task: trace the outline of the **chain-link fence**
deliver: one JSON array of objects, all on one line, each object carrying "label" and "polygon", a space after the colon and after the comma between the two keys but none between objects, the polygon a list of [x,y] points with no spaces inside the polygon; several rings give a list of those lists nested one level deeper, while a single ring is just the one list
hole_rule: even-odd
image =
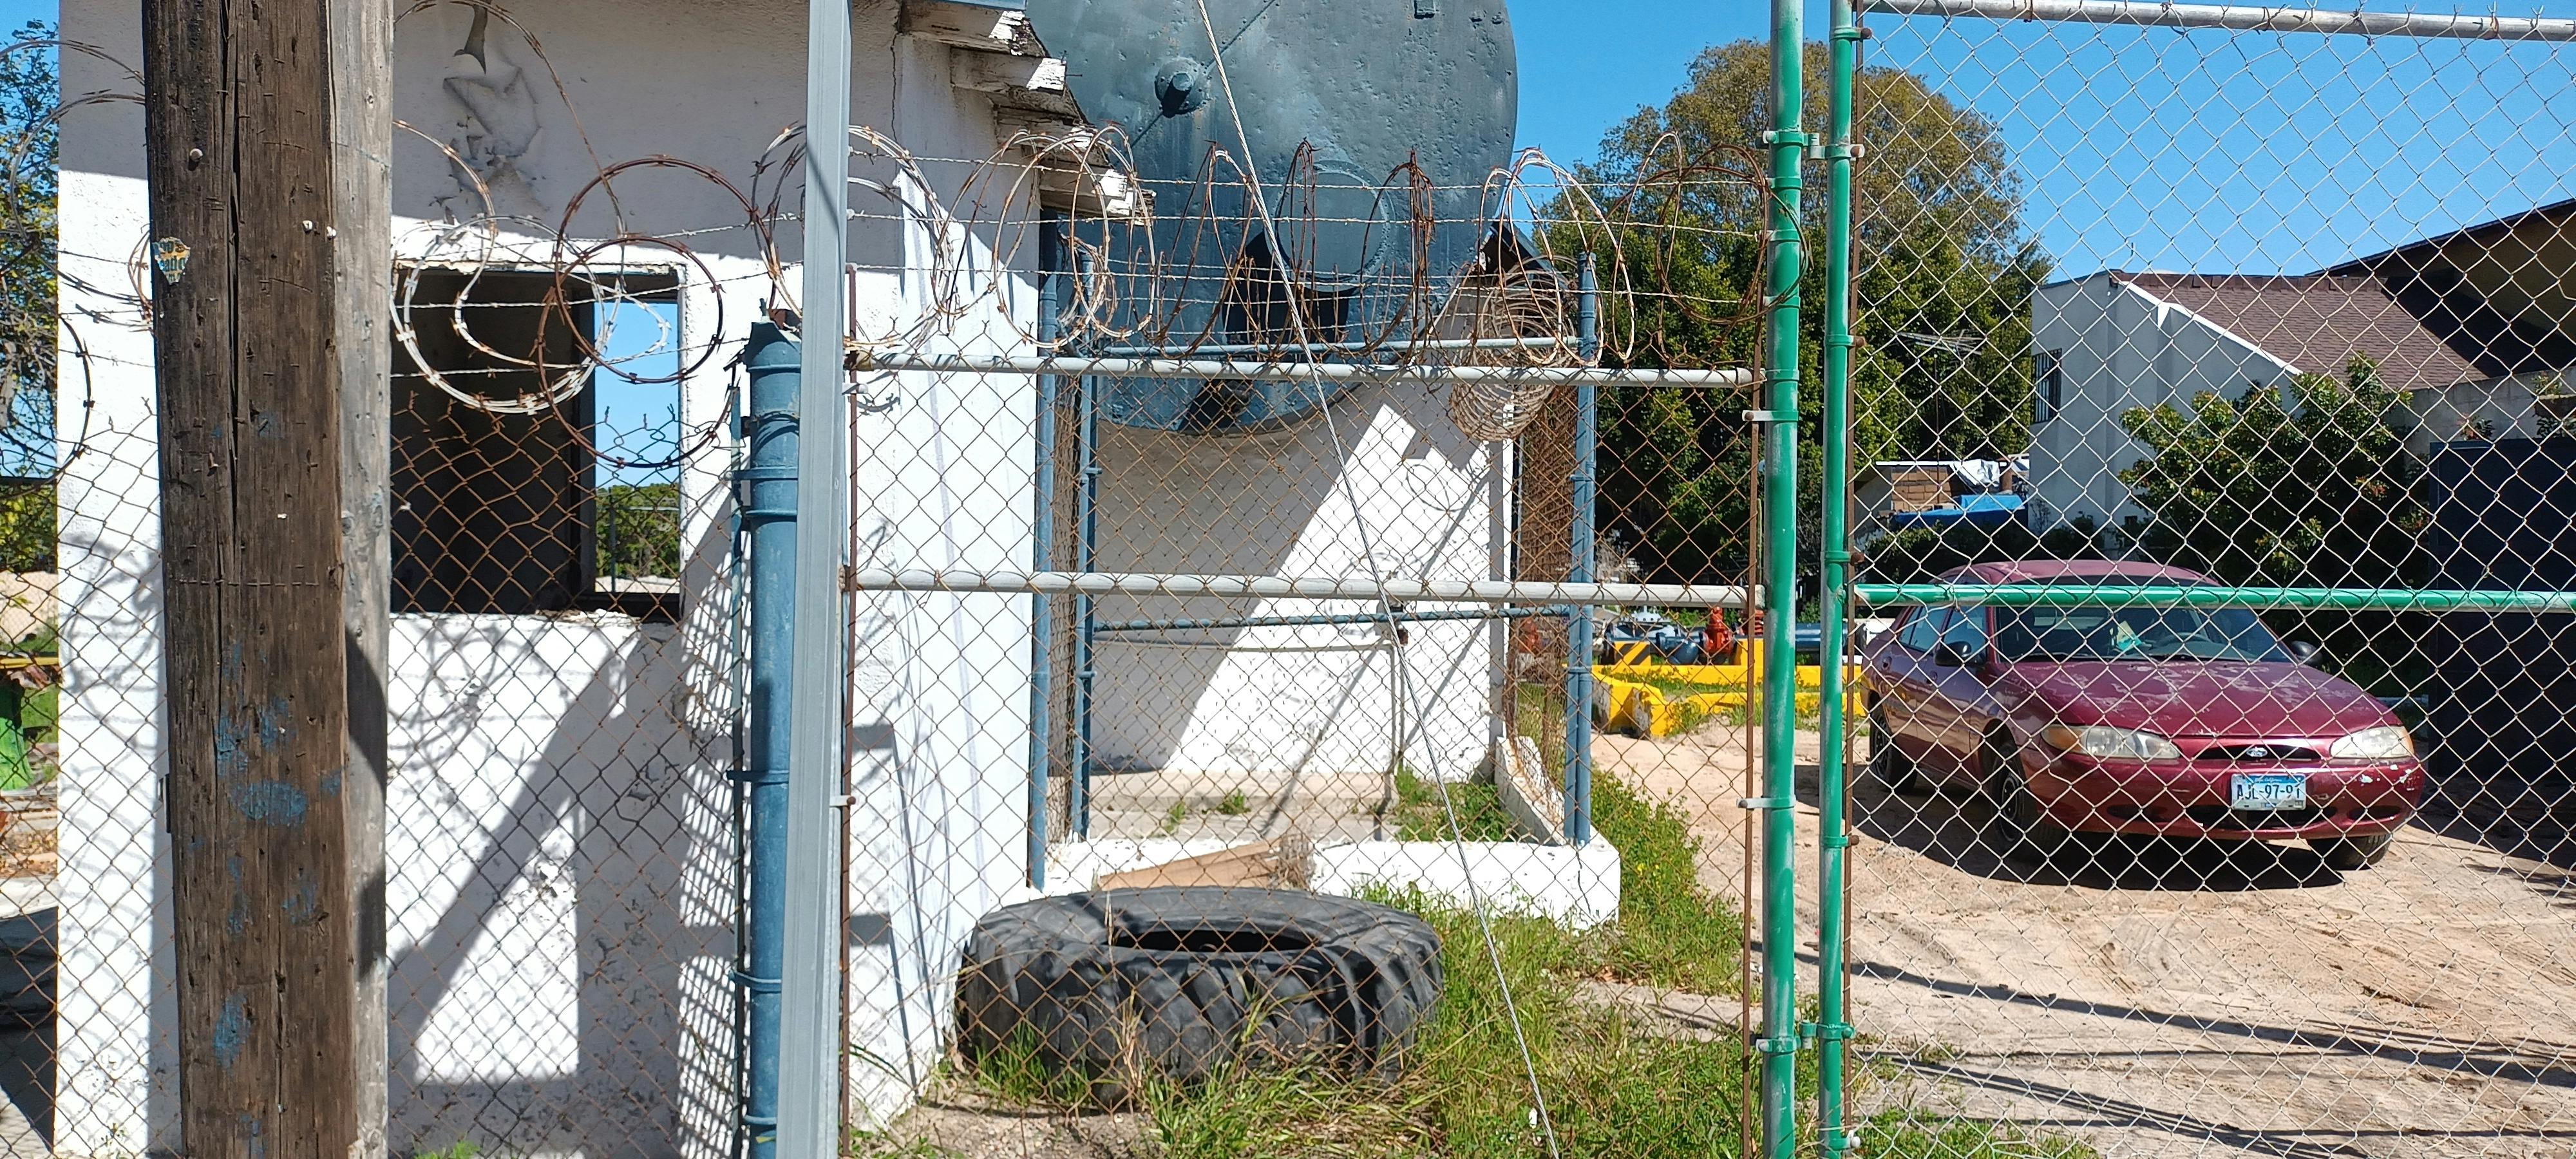
[{"label": "chain-link fence", "polygon": [[[426,2],[399,21],[388,509],[392,540],[385,944],[393,1154],[767,1155],[776,1135],[788,585],[794,534],[845,539],[846,697],[813,710],[839,723],[841,1113],[853,1155],[2562,1154],[2574,1139],[2565,713],[2570,305],[2570,53],[2493,21],[2437,37],[2311,15],[2291,31],[2189,6],[1883,2],[1804,53],[1807,117],[1778,122],[1772,46],[1714,46],[1674,101],[1617,126],[1580,170],[1519,153],[1473,78],[1401,74],[1404,35],[1355,46],[1423,137],[1388,159],[1274,132],[1216,33],[1239,14],[1185,6],[1180,54],[1118,84],[1048,73],[1041,36],[1092,36],[972,5],[907,4],[861,34],[893,64],[852,137],[844,360],[850,523],[794,522],[796,419],[798,190],[805,140],[755,100],[676,113],[654,77],[672,35],[695,30],[714,73],[750,77],[795,47],[687,12],[642,41],[560,13]],[[86,1157],[177,1150],[182,1041],[165,787],[159,452],[151,288],[188,259],[146,229],[135,25],[86,7],[6,62],[62,59],[62,96],[11,122],[3,374],[55,448],[1,472],[59,482],[60,769],[41,713],[21,712],[0,944],[26,973],[0,1044],[0,1148]],[[1510,82],[1507,23],[1418,0],[1391,27],[1433,30]],[[56,641],[0,615],[0,678],[41,685]]]},{"label": "chain-link fence", "polygon": [[1881,1077],[1859,1102],[2030,1125],[2112,1154],[2562,1155],[2576,1132],[2566,995],[2569,783],[2563,765],[2565,605],[2506,593],[2564,590],[2565,458],[2553,400],[2576,353],[2570,298],[2571,190],[2561,158],[2576,150],[2569,51],[2531,25],[2178,6],[1873,5],[1858,75],[1851,520],[1863,583],[2012,585],[2000,599],[1913,589],[1867,607],[1868,771],[1853,780],[1850,957],[1859,1067]]}]

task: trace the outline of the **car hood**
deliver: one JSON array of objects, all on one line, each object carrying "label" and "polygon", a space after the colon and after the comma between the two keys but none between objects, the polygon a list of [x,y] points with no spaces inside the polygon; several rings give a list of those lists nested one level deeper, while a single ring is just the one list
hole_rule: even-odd
[{"label": "car hood", "polygon": [[2121,662],[2019,663],[2010,673],[2051,709],[2069,721],[2145,729],[2174,737],[2328,738],[2394,721],[2379,700],[2352,683],[2300,664],[2193,661]]}]

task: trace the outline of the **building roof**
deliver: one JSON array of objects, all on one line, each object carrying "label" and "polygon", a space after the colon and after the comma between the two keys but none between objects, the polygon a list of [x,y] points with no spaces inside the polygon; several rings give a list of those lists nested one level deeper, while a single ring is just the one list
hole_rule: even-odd
[{"label": "building roof", "polygon": [[2479,366],[2484,350],[2456,327],[2433,325],[2398,300],[2378,278],[2360,274],[2264,275],[2113,272],[2110,276],[2153,297],[2178,305],[2242,338],[2302,372],[2339,375],[2353,354],[2364,355],[2378,364],[2384,381],[2400,389],[2445,386],[2492,377],[2501,370]]},{"label": "building roof", "polygon": [[2576,218],[2576,197],[2401,245],[2380,253],[2355,258],[2321,272],[2333,274],[2371,273],[2398,263],[2421,263],[2445,248],[2464,241],[2484,243],[2511,233],[2529,224],[2554,224],[2562,226]]}]

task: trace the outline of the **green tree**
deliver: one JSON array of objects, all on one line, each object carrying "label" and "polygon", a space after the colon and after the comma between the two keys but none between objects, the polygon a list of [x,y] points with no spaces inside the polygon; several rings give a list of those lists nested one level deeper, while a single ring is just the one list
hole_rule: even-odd
[{"label": "green tree", "polygon": [[58,137],[52,117],[59,95],[52,47],[36,43],[52,38],[52,26],[32,20],[0,47],[0,571],[51,570],[55,562],[54,488],[49,479],[55,463]]},{"label": "green tree", "polygon": [[[1890,457],[1996,457],[2020,453],[2028,441],[2030,296],[2050,268],[2022,224],[2021,182],[1995,124],[1935,92],[1923,78],[1899,69],[1872,68],[1858,77],[1857,129],[1869,152],[1855,167],[1854,464]],[[1768,45],[1747,41],[1708,48],[1692,66],[1689,85],[1661,108],[1646,108],[1610,133],[1585,177],[1600,187],[1632,191],[1612,209],[1633,298],[1614,302],[1611,333],[1635,336],[1623,361],[1638,367],[1757,364],[1762,335],[1760,289],[1769,199],[1747,176],[1768,169],[1755,147],[1770,124]],[[1606,391],[1602,411],[1600,523],[1623,531],[1649,575],[1659,579],[1705,578],[1741,569],[1748,545],[1754,434],[1739,416],[1748,400],[1720,391]],[[1808,244],[1802,289],[1801,361],[1806,415],[1815,418],[1823,352],[1825,174],[1820,160],[1806,173],[1802,228]],[[1820,487],[1822,424],[1801,424],[1802,519],[1811,540]],[[1824,48],[1809,46],[1808,75],[1825,76]],[[1571,234],[1556,239],[1559,253],[1582,244]]]},{"label": "green tree", "polygon": [[680,565],[680,508],[677,484],[668,483],[647,484],[613,484],[599,488],[595,498],[599,575],[621,579],[644,577],[677,578]]},{"label": "green tree", "polygon": [[2169,403],[2125,413],[2121,425],[2151,453],[2120,475],[2140,504],[2153,514],[2143,540],[2155,557],[2237,582],[2268,585],[2400,585],[2414,569],[2413,545],[2428,520],[2413,487],[2422,469],[2404,443],[2410,411],[2401,392],[2387,385],[2374,363],[2356,355],[2342,377],[2298,375],[2285,390],[2251,389],[2235,401],[2207,391],[2194,398],[2188,413]]}]

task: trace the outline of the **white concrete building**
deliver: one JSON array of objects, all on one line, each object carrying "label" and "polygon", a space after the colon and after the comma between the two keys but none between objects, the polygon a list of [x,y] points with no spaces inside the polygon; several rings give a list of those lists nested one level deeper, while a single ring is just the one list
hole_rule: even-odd
[{"label": "white concrete building", "polygon": [[[411,368],[396,375],[396,575],[387,848],[394,1153],[471,1141],[515,1153],[719,1156],[734,1140],[735,717],[741,648],[731,554],[732,357],[772,296],[771,253],[732,190],[678,168],[635,168],[591,189],[602,169],[628,157],[676,156],[757,192],[782,172],[771,144],[802,116],[803,5],[529,0],[502,17],[463,2],[412,9],[396,26],[394,194],[398,263],[420,271],[421,304],[466,292],[482,337],[539,326],[557,238],[663,237],[686,246],[608,245],[587,267],[676,330],[676,384],[573,384],[557,412],[570,426],[491,418]],[[130,269],[147,237],[141,107],[109,100],[76,107],[61,126],[65,468],[61,499],[65,671],[57,1154],[129,1156],[172,1146],[177,1112],[166,840],[160,815],[164,713],[153,354]],[[848,1038],[853,1107],[877,1115],[901,1106],[938,1060],[957,941],[979,914],[1024,893],[1031,605],[1022,596],[862,596],[854,620],[849,832]],[[1244,440],[1175,440],[1141,466],[1111,461],[1103,513],[1135,569],[1350,570],[1364,518],[1390,574],[1501,576],[1501,464],[1414,396],[1364,389],[1334,404],[1338,447],[1310,425]],[[1450,623],[1412,632],[1417,711],[1386,696],[1387,648],[1326,648],[1316,631],[1222,640],[1178,665],[1171,649],[1103,648],[1105,755],[1195,769],[1382,768],[1399,728],[1442,774],[1468,771],[1487,748],[1500,630]],[[854,540],[862,557],[916,566],[1019,569],[1029,564],[1034,395],[1026,379],[907,377],[861,383]],[[1004,146],[1015,129],[1067,118],[1069,103],[1021,16],[986,4],[859,0],[853,118],[909,148],[943,197]],[[1035,303],[1024,202],[951,235],[975,297],[930,346],[1024,349]],[[924,312],[926,226],[880,208],[852,229],[858,331],[878,333]],[[647,482],[671,485],[680,532],[676,575],[625,574],[600,563],[602,493]],[[134,4],[64,0],[62,34],[105,55],[64,54],[65,93],[130,92],[141,49]],[[446,309],[414,309],[415,357],[494,398],[545,383],[464,349]],[[600,450],[618,406],[669,415],[673,434],[635,436],[676,464],[638,468]],[[483,216],[486,195],[500,226],[488,240],[452,223]],[[1197,538],[1221,515],[1246,525],[1223,542]],[[1178,477],[1192,480],[1167,504],[1138,494]],[[780,223],[774,253],[799,253],[793,222]],[[861,164],[862,176],[904,187],[892,168]]]},{"label": "white concrete building", "polygon": [[2169,403],[2185,410],[2203,392],[2240,400],[2249,390],[2282,390],[2299,374],[2341,375],[2355,356],[2373,360],[2383,380],[2413,398],[2413,449],[2454,438],[2538,434],[2533,396],[2576,364],[2576,328],[2568,322],[2564,295],[2488,293],[2460,273],[2491,261],[2505,237],[2547,231],[2522,267],[2569,257],[2561,236],[2573,214],[2561,205],[2367,258],[2317,274],[2293,276],[2103,272],[2042,287],[2033,299],[2034,419],[2031,447],[2032,527],[2042,530],[2081,519],[2114,532],[2145,515],[2118,476],[2147,452],[2120,424],[2125,412]]}]

